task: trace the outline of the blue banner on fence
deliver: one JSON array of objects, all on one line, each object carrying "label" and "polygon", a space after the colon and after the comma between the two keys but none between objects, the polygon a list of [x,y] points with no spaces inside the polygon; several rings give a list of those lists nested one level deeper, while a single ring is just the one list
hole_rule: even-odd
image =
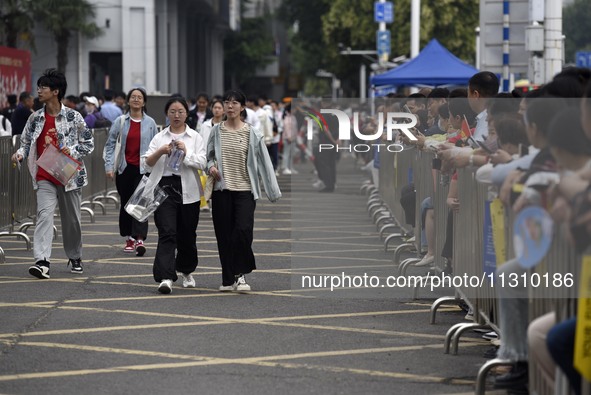
[{"label": "blue banner on fence", "polygon": [[490,207],[491,201],[484,201],[484,214],[483,237],[484,244],[483,249],[483,271],[488,274],[495,272],[496,268],[496,256],[494,240],[493,235],[493,230]]}]

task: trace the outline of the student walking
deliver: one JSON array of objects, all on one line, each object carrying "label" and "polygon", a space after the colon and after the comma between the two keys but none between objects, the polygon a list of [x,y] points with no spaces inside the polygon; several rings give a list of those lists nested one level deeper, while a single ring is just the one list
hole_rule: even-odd
[{"label": "student walking", "polygon": [[[116,187],[121,200],[120,204],[119,225],[120,235],[126,238],[125,246],[123,251],[127,253],[134,253],[138,256],[143,256],[147,250],[144,244],[148,231],[148,221],[140,222],[129,215],[125,210],[126,205],[146,171],[140,160],[147,150],[151,141],[158,131],[154,119],[145,113],[147,98],[146,92],[140,88],[134,88],[127,93],[126,101],[128,105],[129,112],[116,118],[110,129],[108,138],[103,151],[103,157],[105,165],[106,178],[115,179]],[[115,151],[119,145],[119,152]]]},{"label": "student walking", "polygon": [[[82,259],[82,240],[80,219],[81,197],[81,188],[88,184],[86,168],[82,159],[94,150],[93,136],[81,115],[76,111],[63,106],[61,102],[67,88],[67,82],[64,74],[54,69],[47,69],[37,81],[37,91],[39,100],[44,106],[32,115],[27,122],[21,135],[21,146],[12,157],[13,162],[20,162],[26,158],[36,192],[37,204],[36,226],[34,232],[34,254],[35,264],[29,268],[29,273],[40,279],[50,279],[50,265],[53,237],[54,212],[59,203],[63,244],[72,273],[83,274]],[[80,167],[65,186],[45,170],[37,165],[36,161],[50,145],[80,162]]]},{"label": "student walking", "polygon": [[276,202],[281,196],[274,170],[265,142],[265,136],[257,129],[241,120],[241,115],[245,110],[246,98],[242,92],[233,90],[228,92],[223,96],[226,120],[215,126],[212,130],[207,146],[208,172],[216,181],[212,195],[212,215],[222,269],[222,284],[219,289],[223,292],[232,291],[248,291],[252,288],[246,281],[244,275],[250,273],[256,268],[254,255],[252,249],[254,222],[254,213],[257,201],[261,195],[259,180],[261,179],[269,201]]},{"label": "student walking", "polygon": [[[154,280],[159,283],[158,291],[164,294],[172,293],[172,285],[181,275],[184,287],[195,287],[195,281],[192,275],[198,264],[196,241],[196,229],[199,222],[201,190],[199,186],[200,180],[197,170],[203,170],[206,164],[205,143],[200,135],[185,123],[189,110],[185,98],[173,97],[166,103],[165,112],[171,124],[152,139],[147,152],[142,156],[147,166],[146,170],[151,172],[150,178],[166,191],[168,196],[155,212],[154,218],[158,233],[158,244],[153,267]],[[178,167],[173,159],[179,150],[182,151]]]}]

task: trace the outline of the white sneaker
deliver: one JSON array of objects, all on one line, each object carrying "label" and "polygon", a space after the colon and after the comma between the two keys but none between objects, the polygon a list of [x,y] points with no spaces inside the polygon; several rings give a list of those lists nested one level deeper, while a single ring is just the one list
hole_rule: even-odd
[{"label": "white sneaker", "polygon": [[179,273],[182,279],[182,286],[185,288],[195,288],[196,284],[195,280],[192,275],[193,274],[187,274]]},{"label": "white sneaker", "polygon": [[498,334],[495,332],[493,330],[482,335],[482,338],[488,340],[493,340],[498,339]]},{"label": "white sneaker", "polygon": [[284,175],[291,175],[292,173],[292,171],[290,169],[286,168],[285,168],[282,173]]},{"label": "white sneaker", "polygon": [[233,286],[233,290],[236,291],[250,291],[251,289],[250,285],[246,283],[244,275],[242,275],[236,279],[236,281]]},{"label": "white sneaker", "polygon": [[232,292],[234,289],[234,285],[232,285],[226,286],[222,285],[219,287],[219,291],[222,292]]},{"label": "white sneaker", "polygon": [[421,267],[425,266],[432,265],[434,261],[434,256],[432,255],[426,255],[422,260],[414,264],[416,265],[413,266],[417,267]]},{"label": "white sneaker", "polygon": [[296,175],[300,173],[294,169],[290,169],[291,173],[291,174]]},{"label": "white sneaker", "polygon": [[170,294],[172,291],[172,280],[166,279],[164,280],[162,280],[158,288],[158,291],[163,294]]},{"label": "white sneaker", "polygon": [[325,185],[323,181],[321,180],[317,180],[312,186],[317,189],[324,189],[325,187]]}]

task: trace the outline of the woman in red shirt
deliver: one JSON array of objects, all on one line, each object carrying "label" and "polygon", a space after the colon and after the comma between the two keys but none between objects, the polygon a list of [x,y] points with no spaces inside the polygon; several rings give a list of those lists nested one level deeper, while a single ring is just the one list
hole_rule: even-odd
[{"label": "woman in red shirt", "polygon": [[[141,164],[140,157],[148,150],[149,144],[158,131],[155,121],[145,113],[145,107],[147,100],[146,92],[140,88],[133,88],[127,95],[126,99],[129,110],[126,114],[120,116],[112,124],[107,141],[104,148],[103,156],[107,178],[115,179],[117,190],[121,199],[119,221],[120,235],[126,238],[124,253],[134,253],[138,256],[143,256],[147,250],[144,244],[148,230],[148,222],[139,222],[129,215],[124,208],[146,171]],[[116,153],[118,144],[121,149]]]}]

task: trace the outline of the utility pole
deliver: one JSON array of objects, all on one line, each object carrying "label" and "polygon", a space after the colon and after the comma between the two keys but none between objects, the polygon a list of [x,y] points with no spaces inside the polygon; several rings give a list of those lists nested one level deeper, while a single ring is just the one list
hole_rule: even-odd
[{"label": "utility pole", "polygon": [[544,48],[544,60],[545,82],[551,81],[554,76],[562,70],[563,62],[562,56],[563,53],[562,48],[563,44],[562,33],[562,0],[545,0],[545,7],[544,30],[545,31]]},{"label": "utility pole", "polygon": [[420,32],[420,18],[421,0],[412,0],[411,7],[411,59],[415,58],[419,54]]}]

